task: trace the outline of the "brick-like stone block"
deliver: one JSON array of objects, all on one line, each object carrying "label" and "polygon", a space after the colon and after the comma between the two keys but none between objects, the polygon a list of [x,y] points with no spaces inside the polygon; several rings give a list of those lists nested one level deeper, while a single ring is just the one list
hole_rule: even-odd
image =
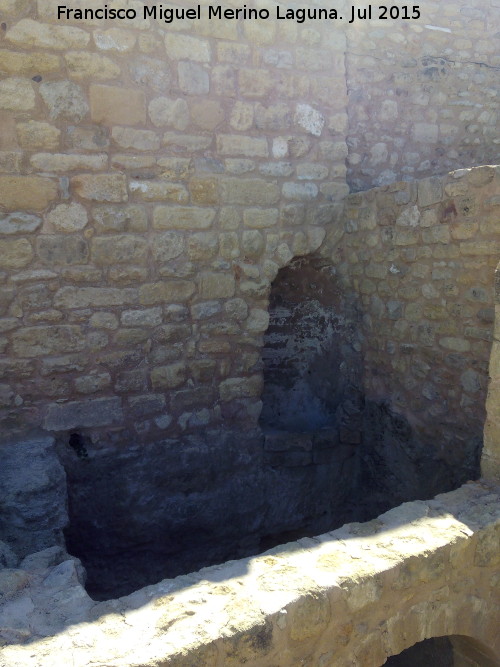
[{"label": "brick-like stone block", "polygon": [[44,209],[53,201],[58,197],[58,190],[57,183],[53,180],[47,178],[36,176],[0,176],[0,205],[9,210],[31,210],[40,211]]},{"label": "brick-like stone block", "polygon": [[87,46],[90,40],[90,36],[88,32],[76,27],[57,25],[50,25],[26,18],[19,21],[7,32],[6,39],[10,42],[22,48],[39,47],[52,49],[62,51],[73,48],[83,48]]},{"label": "brick-like stone block", "polygon": [[170,32],[165,35],[165,46],[168,58],[175,60],[188,60],[209,63],[211,58],[211,49],[208,40],[198,38],[182,34]]},{"label": "brick-like stone block", "polygon": [[90,85],[90,104],[92,120],[97,123],[103,123],[109,125],[130,125],[132,126],[145,123],[146,119],[146,109],[145,96],[143,92],[134,88],[126,88],[114,86],[100,85]]},{"label": "brick-like stone block", "polygon": [[31,261],[33,257],[33,250],[30,242],[26,239],[20,238],[22,239],[0,239],[0,269],[18,269],[27,266]]},{"label": "brick-like stone block", "polygon": [[178,387],[184,383],[186,379],[187,369],[186,364],[182,362],[178,362],[168,365],[155,368],[151,371],[151,381],[154,389],[172,389]]},{"label": "brick-like stone block", "polygon": [[195,283],[185,280],[173,280],[163,282],[149,283],[141,286],[139,290],[139,300],[142,305],[147,305],[159,303],[181,303],[187,301],[195,293]]},{"label": "brick-like stone block", "polygon": [[220,383],[220,399],[225,402],[236,399],[246,398],[259,397],[262,391],[263,385],[263,380],[262,375],[254,375],[249,377],[235,378],[230,378]]},{"label": "brick-like stone block", "polygon": [[131,305],[137,302],[137,290],[132,288],[118,289],[120,288],[98,287],[80,287],[66,286],[59,289],[54,296],[54,306],[62,308],[87,308],[91,305],[93,308],[113,306]]},{"label": "brick-like stone block", "polygon": [[74,193],[83,198],[96,201],[109,202],[122,202],[127,201],[128,197],[126,183],[126,178],[120,174],[85,174],[76,176],[71,179],[71,185]]},{"label": "brick-like stone block", "polygon": [[156,229],[194,229],[208,229],[211,225],[215,217],[215,211],[210,208],[163,206],[158,206],[154,209],[153,218],[153,227]]},{"label": "brick-like stone block", "polygon": [[253,137],[238,135],[217,135],[217,152],[221,155],[241,155],[247,157],[267,157],[269,154],[267,139],[262,137]]},{"label": "brick-like stone block", "polygon": [[44,421],[44,428],[49,431],[61,431],[78,428],[91,427],[108,426],[114,424],[120,424],[123,420],[123,412],[120,398],[114,397],[110,398],[100,398],[83,401],[74,401],[62,404],[49,405]]},{"label": "brick-like stone block", "polygon": [[276,203],[279,199],[279,189],[277,183],[262,179],[227,178],[222,180],[221,186],[223,203],[233,204],[237,204],[254,206],[259,205],[271,205]]},{"label": "brick-like stone block", "polygon": [[208,71],[198,64],[187,61],[182,61],[178,63],[178,69],[179,87],[183,93],[191,95],[205,95],[209,93],[210,87],[210,81]]},{"label": "brick-like stone block", "polygon": [[226,298],[234,296],[235,290],[235,279],[233,275],[213,272],[205,272],[200,274],[199,279],[199,289],[200,297],[204,299],[211,299]]},{"label": "brick-like stone block", "polygon": [[129,188],[135,199],[142,201],[160,201],[181,204],[188,202],[188,193],[184,185],[177,183],[171,183],[167,181],[136,181],[134,180],[129,182]]},{"label": "brick-like stone block", "polygon": [[0,82],[0,109],[19,112],[28,111],[34,108],[35,104],[35,94],[31,83],[28,79],[18,78],[8,78]]},{"label": "brick-like stone block", "polygon": [[54,326],[45,326],[23,327],[19,329],[12,334],[12,341],[14,354],[20,357],[34,357],[61,353],[66,352],[77,352],[85,349],[85,339],[79,326],[65,325],[58,325]]},{"label": "brick-like stone block", "polygon": [[87,242],[82,238],[75,236],[43,235],[38,238],[36,243],[37,255],[42,262],[49,265],[61,265],[82,264],[86,262],[89,254]]},{"label": "brick-like stone block", "polygon": [[145,262],[147,258],[148,246],[147,240],[140,236],[128,234],[103,237],[96,237],[92,239],[91,246],[92,260],[99,265],[107,265],[119,263],[136,263],[141,264]]}]

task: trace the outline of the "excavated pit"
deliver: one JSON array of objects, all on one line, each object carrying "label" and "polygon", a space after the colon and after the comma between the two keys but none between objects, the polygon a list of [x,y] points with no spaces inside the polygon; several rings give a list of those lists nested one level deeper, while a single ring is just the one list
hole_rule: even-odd
[{"label": "excavated pit", "polygon": [[436,457],[432,447],[389,402],[372,401],[364,393],[362,317],[359,301],[341,284],[332,265],[319,257],[299,258],[280,271],[270,290],[270,321],[263,346],[264,383],[261,428],[248,432],[213,430],[200,435],[161,441],[145,446],[129,446],[113,452],[99,450],[84,432],[65,433],[58,438],[58,453],[66,471],[70,522],[64,533],[69,552],[81,559],[88,572],[87,590],[93,598],[102,600],[124,595],[140,587],[224,561],[249,556],[294,539],[320,534],[352,521],[366,521],[405,501],[430,498],[478,476],[478,441],[471,437],[466,464],[455,467]]}]

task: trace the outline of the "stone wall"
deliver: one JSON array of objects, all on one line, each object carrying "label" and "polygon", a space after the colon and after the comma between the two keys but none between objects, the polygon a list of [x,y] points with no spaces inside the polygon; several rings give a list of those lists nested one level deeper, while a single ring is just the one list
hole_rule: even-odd
[{"label": "stone wall", "polygon": [[482,441],[491,346],[493,338],[495,269],[500,251],[498,232],[499,178],[498,168],[484,167],[453,172],[444,178],[428,178],[415,183],[401,183],[351,195],[346,199],[340,225],[332,229],[321,249],[322,256],[330,259],[347,292],[357,294],[362,314],[364,389],[366,403],[363,444],[366,456],[377,458],[377,482],[402,492],[399,503],[418,489],[420,493],[439,478],[453,486],[462,483],[472,474],[477,474]]},{"label": "stone wall", "polygon": [[[421,19],[396,23],[375,18],[345,25],[352,6],[338,2],[344,21],[274,19],[275,3],[268,2],[271,19],[207,20],[208,3],[202,3],[201,19],[142,19],[143,3],[111,1],[109,7],[136,9],[137,20],[107,21],[57,18],[57,1],[2,0],[0,44],[0,309],[0,423],[4,432],[19,436],[33,430],[90,434],[96,447],[115,447],[124,442],[150,442],[210,428],[256,426],[260,412],[262,335],[268,325],[268,293],[280,267],[320,247],[326,229],[339,224],[341,199],[348,193],[345,162],[349,143],[349,181],[355,187],[442,171],[495,157],[496,56],[492,48],[497,11],[496,0],[471,6],[453,2],[421,5]],[[71,5],[95,10],[102,3],[94,1]],[[439,67],[422,59],[444,57]]]},{"label": "stone wall", "polygon": [[[353,190],[362,190],[378,185],[443,173],[461,167],[497,163],[500,146],[498,126],[498,82],[500,71],[500,59],[496,42],[500,25],[500,8],[498,0],[459,0],[435,2],[424,0],[416,6],[421,13],[421,20],[378,20],[375,6],[372,21],[358,21],[347,30],[348,140],[348,180]],[[414,8],[410,4],[406,11],[410,16]]]},{"label": "stone wall", "polygon": [[[6,432],[91,430],[95,442],[101,445],[152,440],[234,421],[240,427],[257,422],[261,385],[259,345],[267,323],[267,292],[277,270],[294,256],[317,249],[335,209],[333,202],[345,196],[346,123],[345,36],[325,23],[316,26],[258,21],[178,20],[171,24],[152,19],[116,22],[56,20],[57,1],[1,1],[0,69],[1,151],[0,158],[0,301],[2,309],[0,351],[1,425]],[[143,4],[111,2],[109,6],[141,9]],[[83,2],[77,7],[97,8],[101,2]]]},{"label": "stone wall", "polygon": [[379,667],[390,657],[427,638],[450,636],[460,665],[492,667],[499,666],[499,548],[500,502],[498,488],[484,483],[472,483],[432,501],[408,503],[367,524],[349,524],[337,531],[283,545],[256,558],[235,561],[151,586],[126,597],[104,603],[93,603],[82,588],[77,564],[49,550],[25,559],[19,569],[3,569],[0,581],[5,600],[0,613],[1,638],[7,643],[0,650],[0,661],[4,667],[51,667],[71,657],[74,667],[96,664],[120,667],[146,667],[150,665],[223,667],[287,667],[300,664],[325,667]]}]

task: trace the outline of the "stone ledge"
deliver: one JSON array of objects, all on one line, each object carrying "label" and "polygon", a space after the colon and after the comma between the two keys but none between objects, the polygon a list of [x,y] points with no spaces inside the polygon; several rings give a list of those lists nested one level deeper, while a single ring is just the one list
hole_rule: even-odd
[{"label": "stone ledge", "polygon": [[[500,488],[479,480],[431,500],[406,503],[365,524],[354,523],[315,538],[305,538],[254,557],[206,568],[196,573],[164,581],[117,600],[93,604],[78,583],[72,567],[33,571],[25,578],[12,574],[13,588],[0,610],[4,646],[0,651],[1,666],[51,667],[63,663],[71,652],[74,667],[96,664],[119,667],[152,665],[221,667],[245,664],[249,667],[287,667],[307,660],[308,664],[334,667],[354,664],[375,667],[384,663],[388,655],[396,654],[424,638],[457,634],[472,637],[499,654],[500,640],[496,631],[500,617],[498,593]],[[67,573],[58,578],[56,569]]]}]

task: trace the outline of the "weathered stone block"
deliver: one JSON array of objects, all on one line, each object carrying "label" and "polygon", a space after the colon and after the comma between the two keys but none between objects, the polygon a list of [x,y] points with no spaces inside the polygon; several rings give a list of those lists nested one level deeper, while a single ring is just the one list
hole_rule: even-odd
[{"label": "weathered stone block", "polygon": [[183,93],[191,95],[205,95],[209,93],[210,87],[210,83],[208,71],[198,64],[187,61],[182,61],[178,63],[178,71],[179,87]]},{"label": "weathered stone block", "polygon": [[112,138],[115,143],[122,148],[127,149],[133,149],[141,151],[145,151],[158,150],[160,146],[160,140],[155,132],[147,130],[139,130],[131,128],[119,127],[113,127],[112,132]]},{"label": "weathered stone block", "polygon": [[222,401],[228,401],[236,399],[256,397],[260,396],[263,386],[263,379],[261,374],[248,377],[238,378],[230,378],[220,383],[220,397]]},{"label": "weathered stone block", "polygon": [[51,153],[37,153],[30,158],[30,162],[33,167],[39,171],[46,172],[66,172],[75,170],[86,171],[98,171],[104,169],[107,165],[108,159],[107,155],[74,155]]},{"label": "weathered stone block", "polygon": [[36,176],[0,176],[0,205],[9,210],[33,210],[40,211],[46,208],[58,195],[57,183],[53,180],[47,178]]},{"label": "weathered stone block", "polygon": [[188,193],[184,185],[174,183],[170,183],[166,181],[130,181],[129,186],[130,192],[138,199],[142,201],[161,201],[181,204],[188,202]]},{"label": "weathered stone block", "polygon": [[102,123],[110,125],[130,125],[132,126],[145,123],[146,119],[146,110],[145,97],[143,92],[134,88],[126,88],[113,86],[99,85],[90,85],[90,104],[92,120],[98,123]]},{"label": "weathered stone block", "polygon": [[279,188],[275,182],[270,182],[264,179],[250,179],[226,178],[221,181],[222,198],[224,202],[229,204],[256,205],[271,205],[276,203],[279,198]]},{"label": "weathered stone block", "polygon": [[117,288],[99,287],[79,287],[67,286],[59,289],[54,296],[54,305],[58,307],[71,309],[76,308],[118,306],[137,303],[137,290],[132,288],[121,289]]},{"label": "weathered stone block", "polygon": [[73,51],[65,53],[66,66],[71,77],[79,79],[88,78],[95,80],[112,79],[120,76],[120,67],[108,57],[98,54],[85,51]]},{"label": "weathered stone block", "polygon": [[187,240],[187,254],[191,260],[205,260],[212,259],[217,254],[218,248],[218,235],[214,232],[199,232],[189,236]]},{"label": "weathered stone block", "polygon": [[23,327],[19,329],[12,334],[12,341],[14,353],[20,357],[32,357],[56,354],[63,352],[74,352],[83,350],[85,346],[85,339],[81,331],[79,326],[61,325],[54,326],[45,326]]},{"label": "weathered stone block", "polygon": [[122,423],[123,419],[123,412],[121,404],[121,399],[113,397],[114,398],[100,398],[83,401],[74,401],[63,404],[57,404],[49,406],[44,421],[44,429],[51,431],[61,431],[78,428],[105,426]]},{"label": "weathered stone block", "polygon": [[148,327],[161,325],[162,319],[162,312],[160,307],[140,310],[130,310],[124,311],[121,315],[121,324],[125,326],[146,326]]},{"label": "weathered stone block", "polygon": [[138,232],[145,232],[147,229],[147,214],[143,206],[139,205],[129,205],[124,207],[111,205],[102,205],[93,208],[92,213],[97,232],[115,232],[119,231]]},{"label": "weathered stone block", "polygon": [[11,42],[23,48],[36,47],[48,48],[61,51],[73,48],[83,48],[88,45],[90,38],[89,33],[79,28],[67,26],[45,24],[28,18],[24,18],[19,21],[7,32],[6,39]]},{"label": "weathered stone block", "polygon": [[49,116],[53,119],[62,119],[78,123],[85,117],[89,110],[87,100],[80,86],[70,81],[56,81],[41,84],[39,89],[42,97],[49,110]]},{"label": "weathered stone block", "polygon": [[111,376],[105,372],[103,373],[95,373],[85,376],[80,376],[75,379],[75,389],[82,394],[90,394],[95,393],[110,386],[111,382]]},{"label": "weathered stone block", "polygon": [[21,53],[11,50],[0,50],[0,71],[4,74],[18,76],[26,76],[33,75],[33,71],[44,73],[53,72],[60,69],[60,64],[59,57],[53,54],[49,54],[40,52],[30,53]]},{"label": "weathered stone block", "polygon": [[92,260],[99,265],[107,265],[119,263],[144,263],[147,257],[148,247],[147,240],[140,236],[128,234],[124,234],[105,237],[96,237],[91,240],[91,246]]},{"label": "weathered stone block", "polygon": [[87,261],[89,254],[87,242],[82,238],[75,236],[43,235],[38,237],[36,244],[37,254],[42,262],[49,265],[59,265],[82,264]]},{"label": "weathered stone block", "polygon": [[133,32],[119,28],[110,28],[106,30],[94,30],[93,35],[95,43],[98,49],[105,51],[115,51],[119,53],[127,52],[133,49],[136,42],[136,36]]},{"label": "weathered stone block", "polygon": [[126,202],[128,197],[126,185],[126,178],[120,174],[102,174],[90,175],[86,174],[73,177],[71,181],[72,188],[76,194],[85,199],[107,202]]},{"label": "weathered stone block", "polygon": [[175,232],[166,232],[164,233],[157,233],[152,238],[152,251],[155,261],[164,262],[179,256],[184,250],[184,237],[182,234]]},{"label": "weathered stone block", "polygon": [[33,251],[30,242],[26,239],[0,239],[0,268],[5,269],[16,269],[24,267],[29,264],[33,257]]},{"label": "weathered stone block", "polygon": [[172,127],[177,130],[183,131],[188,127],[190,118],[189,113],[189,109],[187,103],[184,99],[180,98],[173,99],[165,97],[158,97],[151,101],[148,108],[149,115],[153,124],[157,127]]},{"label": "weathered stone block", "polygon": [[263,138],[235,135],[217,135],[217,152],[221,155],[242,155],[248,157],[267,157],[269,154],[267,139]]},{"label": "weathered stone block", "polygon": [[211,58],[211,50],[209,40],[201,39],[182,34],[168,33],[165,37],[165,46],[168,58],[175,60],[190,60],[208,63]]},{"label": "weathered stone block", "polygon": [[0,109],[20,112],[33,109],[35,105],[35,94],[32,85],[28,79],[18,78],[8,78],[0,82]]},{"label": "weathered stone block", "polygon": [[193,123],[202,130],[207,130],[211,131],[223,123],[225,118],[224,108],[219,102],[212,100],[204,100],[201,102],[191,102],[190,105],[191,118]]},{"label": "weathered stone block", "polygon": [[187,370],[186,364],[182,362],[176,363],[161,367],[154,368],[151,372],[151,381],[154,389],[172,389],[181,385],[185,382]]},{"label": "weathered stone block", "polygon": [[205,272],[200,274],[199,279],[199,293],[201,298],[206,299],[211,299],[226,298],[234,296],[235,290],[235,280],[233,275],[212,272]]},{"label": "weathered stone block", "polygon": [[4,216],[0,217],[0,234],[16,234],[29,233],[37,230],[40,226],[42,222],[41,218],[35,215],[19,212],[15,212]]},{"label": "weathered stone block", "polygon": [[47,222],[54,227],[56,231],[63,232],[75,232],[80,231],[88,224],[88,217],[85,208],[76,202],[69,204],[61,204],[55,207],[46,217]]},{"label": "weathered stone block", "polygon": [[215,217],[215,211],[209,208],[157,206],[154,210],[153,217],[153,228],[158,229],[206,229],[210,227]]},{"label": "weathered stone block", "polygon": [[159,282],[146,284],[140,287],[139,292],[139,300],[142,305],[147,305],[166,302],[177,303],[186,301],[195,293],[195,283],[185,280],[171,281]]}]

